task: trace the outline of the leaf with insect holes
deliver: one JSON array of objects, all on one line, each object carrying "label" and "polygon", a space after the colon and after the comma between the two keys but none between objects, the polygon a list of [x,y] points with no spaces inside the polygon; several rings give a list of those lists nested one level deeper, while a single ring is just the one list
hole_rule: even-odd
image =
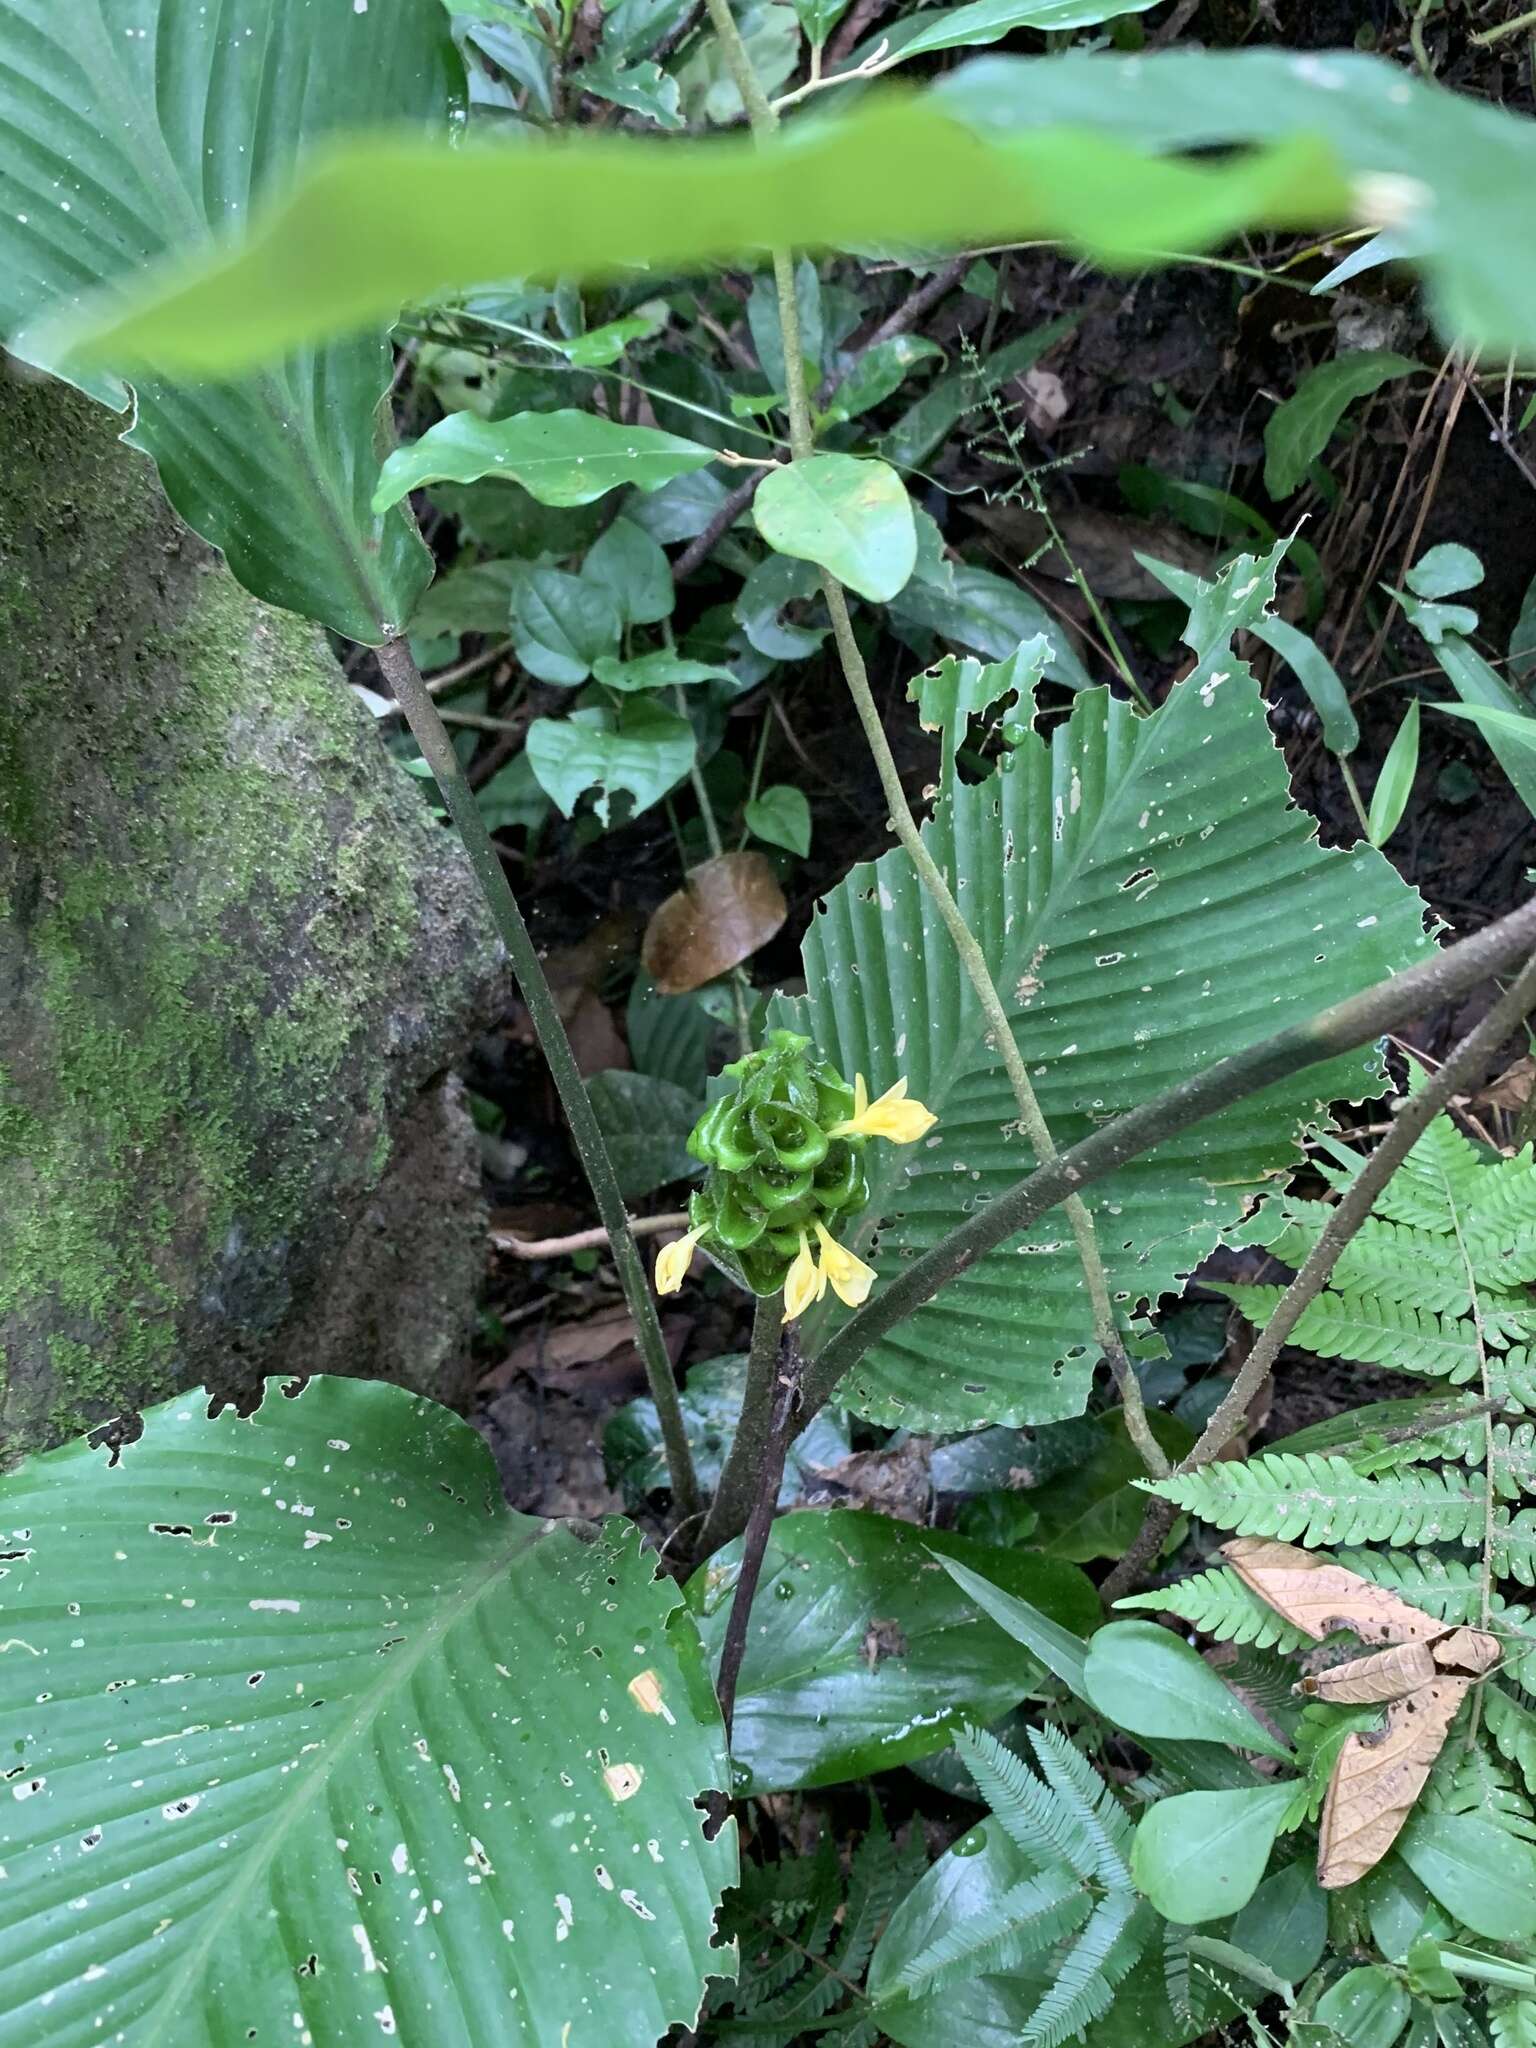
[{"label": "leaf with insect holes", "polygon": [[714,1909],[738,1869],[733,1825],[710,1843],[694,1797],[727,1781],[722,1728],[694,1625],[630,1528],[616,1521],[583,1542],[566,1526],[510,1512],[484,1441],[445,1408],[385,1384],[332,1376],[269,1391],[248,1420],[194,1392],[148,1411],[143,1435],[116,1455],[80,1442],[24,1464],[0,1482],[3,1524],[30,1532],[0,1588],[0,1700],[11,1778],[0,1827],[8,1885],[0,1948],[5,2048],[67,2048],[110,2038],[208,2048],[312,2038],[327,2048],[390,2036],[409,2042],[454,2038],[521,2048],[644,2048],[696,2011],[706,1975],[731,1965],[709,1941]]},{"label": "leaf with insect holes", "polygon": [[780,554],[814,563],[872,602],[888,602],[908,583],[916,560],[916,530],[910,498],[898,475],[887,464],[833,454],[810,456],[769,472],[752,503],[754,520],[764,539]]},{"label": "leaf with insect holes", "polygon": [[[1375,851],[1322,849],[1311,820],[1296,808],[1253,681],[1220,637],[1274,566],[1237,562],[1201,604],[1213,623],[1205,662],[1148,718],[1104,690],[1081,691],[1046,740],[1030,734],[1013,751],[1012,771],[970,784],[948,763],[925,837],[975,930],[1057,1144],[1063,1148],[1208,1060],[1239,1049],[1423,956],[1422,904]],[[855,868],[814,917],[802,949],[807,996],[774,1004],[772,1022],[807,1032],[845,1074],[863,1073],[873,1095],[903,1077],[940,1120],[920,1146],[870,1148],[870,1198],[850,1242],[886,1279],[1031,1169],[1015,1105],[949,936],[903,852]],[[986,1422],[1038,1423],[1082,1412],[1096,1355],[1071,1233],[1054,1213],[979,1260],[865,1353],[839,1392],[856,1413],[908,1429],[971,1430]],[[1168,1289],[1243,1212],[1246,1186],[1295,1155],[1296,1135],[1338,1097],[1377,1092],[1379,1070],[1369,1052],[1319,1067],[1161,1146],[1087,1192],[1113,1289],[1125,1305]],[[970,715],[1009,718],[1022,678],[1006,663],[967,699]]]},{"label": "leaf with insect holes", "polygon": [[627,698],[617,714],[599,705],[583,707],[564,719],[538,718],[529,726],[525,750],[539,784],[569,818],[585,792],[594,791],[594,811],[605,828],[612,824],[612,801],[621,791],[633,798],[633,816],[658,801],[687,774],[696,756],[696,738],[688,720],[640,695]]}]

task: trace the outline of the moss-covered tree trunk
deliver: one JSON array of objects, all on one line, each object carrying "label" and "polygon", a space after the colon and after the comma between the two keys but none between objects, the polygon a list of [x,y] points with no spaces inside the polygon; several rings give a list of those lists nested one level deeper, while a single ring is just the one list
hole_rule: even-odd
[{"label": "moss-covered tree trunk", "polygon": [[152,466],[117,442],[121,422],[60,386],[0,379],[0,431],[9,475],[0,508],[0,1459],[201,1381],[232,1391],[268,1371],[344,1370],[392,1377],[453,1399],[460,1381],[483,1239],[471,1130],[448,1070],[495,1003],[500,962],[469,870],[378,739],[315,628],[256,603],[163,503]]}]

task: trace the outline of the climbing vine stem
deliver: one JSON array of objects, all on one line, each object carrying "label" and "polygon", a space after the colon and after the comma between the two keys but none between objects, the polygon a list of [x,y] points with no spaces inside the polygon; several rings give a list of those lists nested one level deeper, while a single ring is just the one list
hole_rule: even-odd
[{"label": "climbing vine stem", "polygon": [[610,1245],[659,1420],[676,1511],[681,1519],[695,1515],[701,1505],[681,1405],[647,1272],[631,1228],[617,1177],[540,959],[446,729],[404,637],[378,648],[378,662],[434,775],[448,813],[462,841],[511,962]]}]

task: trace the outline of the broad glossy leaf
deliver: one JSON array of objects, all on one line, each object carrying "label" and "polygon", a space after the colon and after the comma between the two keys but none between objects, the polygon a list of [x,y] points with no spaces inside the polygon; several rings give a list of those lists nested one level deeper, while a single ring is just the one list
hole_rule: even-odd
[{"label": "broad glossy leaf", "polygon": [[779,553],[814,563],[872,602],[886,603],[900,591],[911,576],[916,557],[916,533],[911,502],[899,477],[887,464],[838,454],[823,454],[801,459],[769,473],[756,493],[752,511],[760,534]]},{"label": "broad glossy leaf", "polygon": [[1209,245],[1243,224],[1337,221],[1351,201],[1330,153],[1304,136],[1216,167],[1147,158],[1106,135],[1076,130],[988,142],[926,101],[892,97],[869,103],[818,130],[757,146],[743,139],[672,141],[587,134],[437,150],[395,138],[360,140],[317,158],[244,243],[165,270],[141,289],[130,309],[94,307],[71,321],[74,334],[90,333],[92,360],[222,371],[495,275],[599,279],[647,265],[662,271],[739,257],[745,246],[849,247],[891,241],[919,247],[1040,235],[1063,238],[1114,262],[1144,261],[1152,249]]},{"label": "broad glossy leaf", "polygon": [[1147,11],[1157,0],[973,0],[973,4],[945,8],[938,20],[901,45],[902,58],[944,49],[992,44],[1018,28],[1057,32],[1094,26],[1120,16]]},{"label": "broad glossy leaf", "polygon": [[[743,1408],[747,1360],[742,1353],[690,1367],[680,1401],[700,1489],[708,1495],[718,1484]],[[647,1396],[621,1406],[603,1428],[603,1462],[610,1482],[621,1488],[627,1508],[638,1512],[650,1496],[670,1489],[670,1476],[655,1403]],[[820,1471],[835,1467],[850,1453],[846,1421],[830,1409],[822,1409],[790,1447],[777,1503],[787,1508]]]},{"label": "broad glossy leaf", "polygon": [[1412,374],[1420,368],[1416,362],[1390,350],[1365,350],[1344,354],[1307,372],[1295,393],[1276,408],[1265,427],[1265,490],[1275,499],[1287,498],[1301,485],[1312,462],[1322,455],[1349,406],[1386,383]]},{"label": "broad glossy leaf", "polygon": [[704,1976],[724,1961],[708,1944],[713,1908],[737,1869],[733,1828],[709,1844],[693,1798],[724,1777],[723,1737],[693,1625],[629,1528],[614,1522],[593,1542],[506,1508],[484,1443],[448,1410],[379,1383],[319,1378],[286,1400],[275,1381],[254,1417],[208,1419],[206,1397],[191,1394],[156,1408],[118,1463],[80,1443],[22,1466],[3,1483],[3,1522],[30,1531],[0,1588],[0,1708],[10,1753],[0,1836],[6,1906],[0,1925],[0,2040],[9,2048],[75,2048],[94,2039],[237,2048],[254,2039],[343,2048],[371,2039],[492,2041],[514,2048],[644,2048],[696,2008]]},{"label": "broad glossy leaf", "polygon": [[586,1085],[624,1197],[636,1200],[671,1182],[690,1179],[703,1170],[686,1148],[687,1138],[702,1109],[702,1100],[669,1082],[641,1073],[612,1070],[595,1075]]},{"label": "broad glossy leaf", "polygon": [[670,616],[676,599],[668,558],[655,538],[622,516],[608,526],[589,551],[582,565],[582,579],[605,588],[614,600],[623,624],[659,623]]},{"label": "broad glossy leaf", "polygon": [[[1011,1594],[1026,1597],[1068,1631],[1090,1630],[1099,1608],[1090,1582],[1075,1567],[1028,1553],[996,1549],[863,1511],[807,1511],[775,1522],[756,1599],[736,1701],[732,1752],[739,1792],[839,1783],[942,1749],[952,1728],[967,1720],[991,1721],[1016,1704],[1038,1674],[1013,1638],[978,1613],[937,1560],[953,1558]],[[702,1567],[686,1588],[708,1651],[718,1658],[741,1558],[739,1541]]]},{"label": "broad glossy leaf", "polygon": [[[1397,970],[1426,951],[1420,902],[1377,852],[1323,850],[1311,819],[1290,804],[1288,779],[1251,678],[1232,654],[1218,650],[1148,718],[1102,690],[1081,692],[1047,741],[1029,737],[1014,752],[1013,772],[968,785],[946,770],[927,838],[977,931],[1056,1142],[1062,1148],[1211,1059],[1241,1048]],[[986,1048],[979,1013],[948,936],[901,851],[853,871],[814,919],[803,946],[808,996],[774,1006],[773,1021],[807,1031],[845,1073],[863,1072],[874,1094],[903,1076],[940,1122],[923,1144],[866,1154],[872,1196],[849,1241],[888,1275],[1030,1169],[1008,1082]],[[1082,1410],[1095,1358],[1076,1252],[1064,1220],[1055,1212],[974,1264],[864,1356],[840,1392],[846,1406],[890,1425],[943,1430],[1050,1421]],[[1127,1310],[1172,1287],[1241,1215],[1245,1184],[1294,1157],[1298,1133],[1336,1097],[1375,1092],[1377,1069],[1369,1052],[1312,1069],[1167,1143],[1088,1191],[1111,1286]],[[975,697],[1010,693],[1019,681],[1003,664]],[[1258,571],[1232,571],[1245,591]]]},{"label": "broad glossy leaf", "polygon": [[1258,1887],[1274,1839],[1295,1796],[1295,1780],[1225,1791],[1176,1794],[1158,1801],[1138,1824],[1131,1867],[1139,1888],[1165,1918],[1190,1926],[1225,1917],[1245,1906]]},{"label": "broad glossy leaf", "polygon": [[1472,1814],[1415,1812],[1399,1839],[1396,1853],[1435,1899],[1460,1923],[1489,1940],[1526,1943],[1536,1937],[1536,1845],[1517,1839],[1493,1823]]},{"label": "broad glossy leaf", "polygon": [[517,482],[543,505],[565,508],[589,504],[613,489],[631,485],[643,490],[656,488],[717,459],[712,449],[655,428],[626,425],[577,409],[526,413],[491,422],[468,412],[450,414],[409,446],[396,450],[385,462],[374,497],[376,510],[393,505],[419,487],[442,481],[469,483],[488,477]]},{"label": "broad glossy leaf", "polygon": [[1376,1964],[1352,1969],[1328,1987],[1315,2007],[1315,2019],[1352,2048],[1394,2048],[1411,2011],[1410,1993],[1396,1975]]},{"label": "broad glossy leaf", "polygon": [[1267,1875],[1231,1925],[1231,1939],[1237,1947],[1254,1956],[1292,1984],[1304,1981],[1319,1962],[1327,1939],[1328,1906],[1310,1861],[1297,1860]]},{"label": "broad glossy leaf", "polygon": [[610,825],[613,798],[622,791],[631,795],[635,815],[659,800],[687,774],[696,754],[696,739],[689,721],[639,695],[626,701],[618,715],[596,705],[579,709],[565,719],[537,718],[529,727],[525,748],[539,783],[568,818],[585,792],[594,791],[594,809],[603,826]]},{"label": "broad glossy leaf", "polygon": [[1372,795],[1368,816],[1369,835],[1373,846],[1383,846],[1398,828],[1407,809],[1418,767],[1421,709],[1419,699],[1411,702],[1386,755]]},{"label": "broad glossy leaf", "polygon": [[[55,351],[21,331],[47,311],[126,280],[170,250],[185,263],[210,235],[238,231],[267,190],[288,184],[296,155],[339,129],[386,120],[401,128],[443,126],[461,76],[439,0],[395,0],[368,10],[290,0],[229,0],[212,15],[200,0],[0,0],[0,340],[24,360],[61,371]],[[374,643],[399,632],[431,574],[431,561],[404,512],[380,516],[369,505],[379,466],[374,442],[391,368],[383,320],[364,320],[311,354],[264,350],[260,367],[218,383],[136,378],[132,396],[112,377],[63,371],[116,410],[132,407],[124,438],[155,460],[168,497],[189,524],[222,549],[238,578],[266,600],[317,618],[349,637]]]},{"label": "broad glossy leaf", "polygon": [[1175,1739],[1213,1741],[1287,1760],[1291,1750],[1270,1734],[1192,1646],[1156,1622],[1111,1622],[1097,1631],[1090,1643],[1083,1686],[1094,1708],[1127,1733]]},{"label": "broad glossy leaf", "polygon": [[768,843],[783,847],[804,859],[809,852],[812,830],[810,805],[803,791],[793,785],[775,785],[765,790],[745,806],[743,816],[748,829],[758,838]]},{"label": "broad glossy leaf", "polygon": [[539,566],[520,577],[514,587],[511,627],[518,660],[531,674],[548,683],[571,686],[585,681],[597,661],[618,647],[623,629],[619,610],[608,588],[600,583],[553,568]]}]

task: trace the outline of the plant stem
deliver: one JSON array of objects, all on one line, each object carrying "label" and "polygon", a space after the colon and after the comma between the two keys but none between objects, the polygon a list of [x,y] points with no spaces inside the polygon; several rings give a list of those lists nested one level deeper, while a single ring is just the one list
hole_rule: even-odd
[{"label": "plant stem", "polygon": [[716,1686],[727,1738],[731,1735],[737,1684],[746,1646],[747,1629],[775,1511],[788,1448],[797,1433],[797,1412],[801,1361],[793,1326],[787,1326],[777,1350],[772,1403],[763,1454],[755,1478],[755,1492],[744,1534],[741,1560],[716,1678]]},{"label": "plant stem", "polygon": [[1437,955],[1211,1066],[1107,1123],[1049,1165],[1043,1165],[968,1218],[925,1254],[904,1267],[836,1334],[808,1368],[803,1389],[802,1423],[810,1419],[872,1344],[934,1296],[949,1279],[1075,1193],[1199,1121],[1299,1071],[1348,1052],[1471,990],[1478,982],[1536,954],[1536,901],[1535,897],[1516,911]]},{"label": "plant stem", "polygon": [[[1021,1124],[1041,1165],[1054,1164],[1058,1155],[981,945],[970,928],[911,811],[870,687],[841,584],[825,571],[821,583],[843,672],[879,775],[893,830],[942,917],[980,1006],[990,1042],[1005,1069]],[[1169,1464],[1151,1432],[1137,1379],[1128,1362],[1114,1318],[1108,1282],[1089,1210],[1075,1192],[1065,1204],[1085,1277],[1095,1337],[1110,1364],[1124,1408],[1127,1429],[1149,1474],[1166,1476]],[[811,407],[802,348],[793,259],[786,250],[774,249],[772,259],[780,320],[792,456],[801,461],[814,453]],[[705,0],[758,140],[766,139],[778,126],[778,116],[760,87],[730,12],[729,0]]]},{"label": "plant stem", "polygon": [[516,975],[610,1244],[660,1422],[676,1512],[683,1519],[699,1511],[698,1491],[678,1393],[645,1268],[632,1232],[618,1180],[541,962],[441,717],[420,675],[406,639],[402,636],[377,649],[379,665],[401,706],[466,851]]},{"label": "plant stem", "polygon": [[1474,33],[1469,39],[1474,45],[1487,46],[1526,28],[1536,28],[1536,9],[1530,9],[1490,29]]},{"label": "plant stem", "polygon": [[1277,1304],[1263,1330],[1196,1444],[1177,1468],[1182,1474],[1214,1460],[1241,1431],[1250,1405],[1269,1378],[1281,1350],[1304,1313],[1329,1280],[1340,1256],[1364,1224],[1385,1188],[1423,1132],[1457,1092],[1476,1080],[1497,1049],[1536,1004],[1536,961],[1530,961],[1509,990],[1451,1052],[1435,1074],[1400,1107],[1392,1126],[1331,1213],[1318,1241]]},{"label": "plant stem", "polygon": [[783,1332],[782,1307],[779,1297],[759,1298],[756,1303],[742,1410],[715,1496],[697,1546],[697,1556],[706,1559],[741,1532],[748,1520],[768,1454]]}]

